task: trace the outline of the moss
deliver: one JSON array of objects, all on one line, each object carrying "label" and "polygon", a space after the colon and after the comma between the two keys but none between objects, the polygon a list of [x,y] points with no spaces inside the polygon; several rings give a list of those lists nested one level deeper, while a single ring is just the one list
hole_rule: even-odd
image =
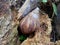
[{"label": "moss", "polygon": [[19,36],[19,39],[22,43],[27,37],[27,36],[22,34],[22,35]]}]

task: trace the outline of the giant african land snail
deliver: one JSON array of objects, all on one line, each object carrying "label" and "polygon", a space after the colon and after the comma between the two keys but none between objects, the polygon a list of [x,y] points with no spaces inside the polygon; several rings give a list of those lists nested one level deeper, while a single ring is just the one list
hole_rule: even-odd
[{"label": "giant african land snail", "polygon": [[40,17],[38,13],[39,13],[39,8],[37,8],[33,11],[20,21],[19,27],[21,28],[21,32],[24,34],[29,34],[35,31],[39,28],[40,24],[39,19]]}]

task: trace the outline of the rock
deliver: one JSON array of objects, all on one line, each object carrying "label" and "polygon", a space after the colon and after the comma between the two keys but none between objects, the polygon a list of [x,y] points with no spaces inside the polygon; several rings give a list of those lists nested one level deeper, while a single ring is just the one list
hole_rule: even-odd
[{"label": "rock", "polygon": [[20,44],[16,44],[19,42],[17,34],[18,34],[17,30],[17,26],[15,21],[14,23],[14,18],[13,18],[11,10],[9,6],[10,6],[10,4],[9,0],[3,0],[5,1],[1,0],[0,1],[0,45],[18,45]]}]

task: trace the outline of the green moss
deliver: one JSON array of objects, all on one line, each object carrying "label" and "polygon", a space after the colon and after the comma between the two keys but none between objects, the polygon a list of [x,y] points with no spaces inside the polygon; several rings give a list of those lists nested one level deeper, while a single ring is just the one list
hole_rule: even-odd
[{"label": "green moss", "polygon": [[22,43],[27,37],[27,36],[22,34],[22,35],[19,36],[19,39]]}]

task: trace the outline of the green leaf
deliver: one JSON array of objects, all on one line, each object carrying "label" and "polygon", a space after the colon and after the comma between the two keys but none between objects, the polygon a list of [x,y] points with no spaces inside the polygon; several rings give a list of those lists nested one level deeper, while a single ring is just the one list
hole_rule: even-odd
[{"label": "green leaf", "polygon": [[54,13],[57,15],[57,5],[56,7],[55,3],[52,3]]},{"label": "green leaf", "polygon": [[46,0],[42,0],[43,3],[46,3],[48,1]]}]

